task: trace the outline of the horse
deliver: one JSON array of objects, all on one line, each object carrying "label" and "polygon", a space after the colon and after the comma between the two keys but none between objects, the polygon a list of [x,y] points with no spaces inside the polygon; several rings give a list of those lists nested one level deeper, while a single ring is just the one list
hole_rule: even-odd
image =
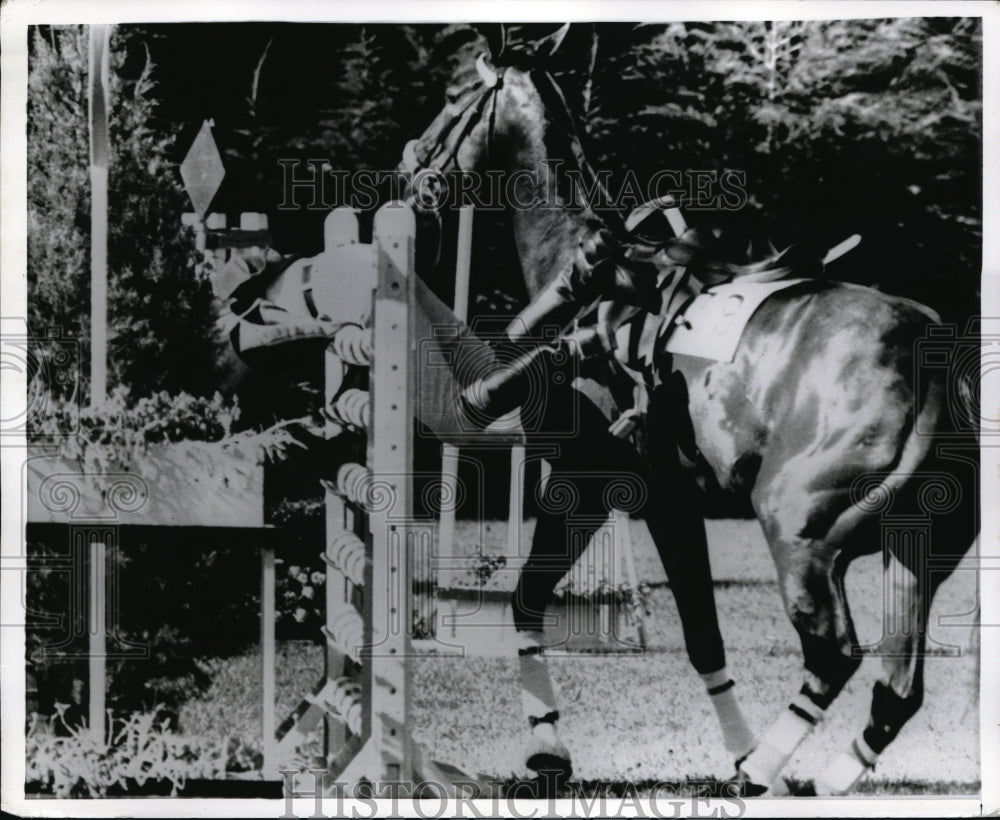
[{"label": "horse", "polygon": [[[782,769],[829,708],[863,660],[844,588],[846,568],[857,556],[882,552],[887,612],[897,618],[874,651],[882,656],[882,673],[872,692],[867,725],[815,780],[817,794],[849,793],[922,705],[928,611],[936,590],[968,549],[978,530],[977,486],[978,440],[963,422],[960,393],[942,370],[919,370],[916,353],[939,318],[929,307],[867,287],[818,279],[807,287],[781,290],[762,303],[745,328],[731,363],[677,354],[657,360],[658,392],[649,405],[645,429],[668,443],[652,450],[651,529],[679,602],[686,636],[700,617],[715,629],[714,598],[705,593],[687,601],[676,576],[710,583],[702,520],[698,492],[676,478],[676,452],[694,454],[682,464],[705,486],[745,502],[759,520],[777,571],[781,599],[802,646],[803,682],[785,710],[739,764],[735,784],[742,795],[780,793]],[[587,164],[564,97],[544,65],[566,33],[564,29],[514,50],[495,37],[485,50],[479,42],[467,47],[446,94],[447,105],[419,137],[407,145],[400,169],[416,180],[421,174],[506,173],[521,206],[507,211],[526,290],[532,298],[569,265],[603,221],[588,207],[553,207],[561,195],[546,168],[559,144],[584,173]],[[534,542],[526,571],[548,565],[549,576],[565,570],[569,560],[557,517]],[[568,463],[605,467],[583,426],[562,444]],[[908,515],[933,524],[930,539],[918,543],[889,537],[890,523]],[[544,610],[551,579],[535,581],[523,575],[514,598],[529,593],[533,610]],[[551,690],[540,667],[523,668],[525,692],[544,692],[551,707]],[[599,413],[591,413],[589,433],[606,421]],[[688,642],[695,667],[706,662]],[[627,338],[615,355],[629,349]]]}]

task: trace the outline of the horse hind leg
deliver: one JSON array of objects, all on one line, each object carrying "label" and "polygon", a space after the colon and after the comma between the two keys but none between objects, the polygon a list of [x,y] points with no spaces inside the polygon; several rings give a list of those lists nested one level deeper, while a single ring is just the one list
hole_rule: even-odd
[{"label": "horse hind leg", "polygon": [[885,564],[884,575],[886,595],[883,617],[883,638],[876,649],[883,659],[883,672],[880,680],[875,683],[869,719],[866,727],[845,752],[841,752],[816,779],[815,787],[817,795],[842,795],[848,793],[863,776],[873,768],[878,757],[896,737],[903,726],[920,708],[923,698],[923,662],[929,601],[928,591],[920,569],[906,565],[891,553]]},{"label": "horse hind leg", "polygon": [[[922,526],[907,533],[906,527],[893,533],[881,532],[884,559],[883,586],[882,637],[875,646],[866,647],[866,654],[882,657],[882,677],[874,684],[868,724],[847,749],[840,753],[816,780],[817,793],[834,795],[849,792],[868,771],[922,704],[924,688],[923,675],[930,607],[937,587],[952,573],[978,529],[976,491],[965,491],[955,483],[956,461],[930,460],[916,476],[901,475],[894,507],[902,505],[896,520],[918,523]],[[921,514],[905,517],[915,509]]]},{"label": "horse hind leg", "polygon": [[[773,783],[800,743],[810,734],[862,662],[844,588],[844,575],[850,559],[867,550],[863,546],[879,519],[868,506],[852,498],[851,484],[859,475],[878,474],[897,461],[896,470],[879,486],[888,496],[925,457],[929,442],[912,433],[899,453],[900,426],[886,428],[884,435],[858,449],[855,436],[835,435],[821,451],[802,449],[789,439],[795,453],[774,452],[762,467],[752,499],[772,553],[787,614],[801,639],[805,674],[801,690],[741,768],[741,776],[757,786]],[[926,412],[933,414],[937,409],[929,405]]]},{"label": "horse hind leg", "polygon": [[822,540],[780,537],[771,533],[768,539],[779,573],[779,583],[786,611],[800,638],[804,663],[804,681],[799,691],[740,767],[738,778],[747,797],[761,794],[768,789],[774,794],[784,787],[778,776],[801,743],[810,735],[861,663],[852,650],[855,643],[854,629],[842,583],[844,567],[835,544]]}]

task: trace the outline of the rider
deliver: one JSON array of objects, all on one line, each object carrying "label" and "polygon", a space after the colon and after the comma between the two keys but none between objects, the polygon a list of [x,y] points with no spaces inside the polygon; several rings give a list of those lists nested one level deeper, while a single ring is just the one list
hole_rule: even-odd
[{"label": "rider", "polygon": [[[613,354],[617,345],[615,334],[620,326],[641,311],[655,317],[689,281],[683,270],[697,265],[700,279],[709,274],[711,266],[707,261],[712,242],[696,230],[687,230],[679,237],[664,237],[664,208],[674,204],[664,199],[636,212],[641,216],[634,225],[626,223],[632,241],[626,246],[604,227],[596,227],[580,244],[572,264],[561,271],[506,328],[507,341],[499,346],[503,365],[464,389],[462,399],[471,416],[493,420],[521,405],[529,388],[531,370],[541,364],[563,369]],[[543,326],[565,328],[585,307],[601,300],[595,323],[562,335],[550,343],[539,343]]]}]

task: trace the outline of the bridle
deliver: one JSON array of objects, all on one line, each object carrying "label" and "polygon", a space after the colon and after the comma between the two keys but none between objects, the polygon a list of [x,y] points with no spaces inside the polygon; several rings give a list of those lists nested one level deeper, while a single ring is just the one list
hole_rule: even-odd
[{"label": "bridle", "polygon": [[[416,140],[408,143],[403,155],[403,165],[406,171],[414,174],[430,169],[443,173],[463,170],[458,163],[458,153],[465,140],[481,120],[488,105],[490,110],[486,139],[486,155],[489,156],[495,130],[496,108],[498,93],[503,86],[506,67],[490,69],[485,66],[485,56],[481,55],[475,63],[483,83],[439,132],[434,142],[423,157],[417,154]],[[443,162],[436,161],[447,148],[449,141],[453,144]],[[448,140],[457,129],[457,136],[454,140]]]},{"label": "bridle", "polygon": [[[489,118],[485,141],[485,154],[488,160],[495,137],[497,99],[503,86],[507,66],[488,67],[484,55],[480,55],[475,62],[482,84],[440,131],[423,157],[417,153],[418,140],[410,141],[404,150],[402,166],[415,177],[422,171],[433,170],[442,174],[451,171],[462,171],[458,161],[458,154],[464,141],[483,117],[489,106]],[[577,166],[593,190],[601,191],[604,201],[610,201],[603,183],[586,158],[579,136],[575,118],[559,85],[549,72],[539,67],[530,68],[531,79],[544,107],[552,114],[567,138],[570,151]],[[612,233],[622,239],[627,235],[622,218],[615,210],[604,215],[604,220]],[[424,212],[431,211],[437,218],[440,227],[439,208],[422,208]],[[457,138],[449,139],[457,129]],[[442,163],[439,158],[447,151]]]},{"label": "bridle", "polygon": [[[411,177],[410,203],[423,214],[435,220],[438,237],[434,266],[440,262],[442,251],[443,220],[441,212],[442,199],[436,197],[429,207],[427,201],[419,201],[417,190],[412,186],[421,172],[430,170],[440,174],[463,171],[457,158],[462,145],[489,109],[485,140],[485,155],[488,161],[495,138],[497,100],[505,80],[507,65],[488,67],[484,55],[479,55],[475,65],[481,84],[438,132],[433,143],[421,156],[418,152],[419,140],[411,140],[404,149],[401,166]],[[559,85],[548,71],[538,66],[524,66],[530,73],[530,77],[543,105],[567,139],[574,162],[587,180],[591,190],[599,191],[606,202],[610,200],[602,182],[586,158],[579,136],[576,120]],[[603,214],[602,221],[620,241],[626,241],[628,233],[621,215],[613,210]]]},{"label": "bridle", "polygon": [[[464,104],[440,130],[432,144],[422,158],[417,152],[418,140],[411,140],[404,148],[401,165],[404,171],[410,175],[411,190],[408,200],[420,212],[433,218],[436,225],[438,239],[433,265],[437,266],[441,261],[443,228],[440,201],[435,202],[433,208],[419,201],[412,185],[422,171],[432,170],[442,175],[451,171],[462,171],[458,161],[458,153],[467,137],[481,120],[488,105],[490,109],[486,140],[486,156],[490,156],[494,136],[498,93],[503,86],[506,67],[491,69],[485,65],[485,55],[480,55],[476,62],[476,68],[482,83]],[[447,149],[449,138],[457,130],[457,135],[443,162],[436,161]]]}]

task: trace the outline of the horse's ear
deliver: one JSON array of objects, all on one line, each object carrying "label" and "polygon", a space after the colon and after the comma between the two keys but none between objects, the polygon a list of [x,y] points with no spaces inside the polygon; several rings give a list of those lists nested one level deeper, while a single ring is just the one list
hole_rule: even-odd
[{"label": "horse's ear", "polygon": [[534,53],[536,57],[544,59],[549,57],[559,48],[566,36],[570,27],[570,23],[565,23],[557,30],[551,34],[536,41],[534,45]]},{"label": "horse's ear", "polygon": [[486,40],[490,50],[491,60],[495,65],[500,58],[506,47],[507,32],[504,24],[499,23],[497,24],[482,24],[475,26]]}]

